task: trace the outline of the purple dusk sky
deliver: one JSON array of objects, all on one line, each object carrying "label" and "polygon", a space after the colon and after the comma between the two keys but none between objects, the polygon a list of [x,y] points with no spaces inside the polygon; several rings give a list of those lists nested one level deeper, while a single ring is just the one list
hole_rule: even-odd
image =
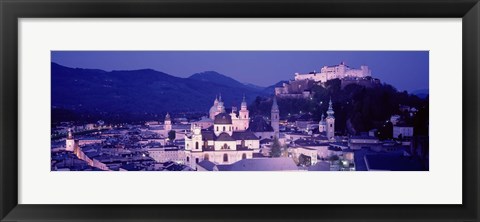
[{"label": "purple dusk sky", "polygon": [[358,68],[362,65],[368,65],[372,71],[372,76],[392,85],[399,90],[412,91],[429,88],[429,51],[424,51],[52,51],[51,56],[52,62],[74,68],[91,68],[109,71],[114,70],[131,70],[148,68],[167,73],[174,76],[187,77],[195,73],[206,71],[215,71],[245,83],[250,83],[262,86],[268,86],[276,83],[281,80],[293,79],[295,72],[306,73],[314,70],[319,71],[325,65],[336,65],[343,61],[351,67]]}]

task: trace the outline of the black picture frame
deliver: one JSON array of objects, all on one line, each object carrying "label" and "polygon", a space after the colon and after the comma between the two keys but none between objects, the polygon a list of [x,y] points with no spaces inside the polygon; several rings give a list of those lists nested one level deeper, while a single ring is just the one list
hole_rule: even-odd
[{"label": "black picture frame", "polygon": [[[0,217],[2,221],[142,221],[150,220],[169,221],[260,221],[264,220],[283,221],[367,221],[375,220],[388,221],[479,221],[479,214],[479,138],[479,75],[480,5],[477,0],[290,0],[145,0],[141,1],[129,0],[108,1],[78,0],[0,0],[1,34],[0,117]],[[463,204],[459,205],[28,205],[18,204],[18,96],[18,18],[45,18],[65,18],[86,17],[90,18],[173,17],[213,17],[217,18],[238,17],[281,18],[303,17],[305,18],[316,17],[425,18],[438,18],[451,17],[462,18],[463,70],[462,82],[463,134],[463,182]]]}]

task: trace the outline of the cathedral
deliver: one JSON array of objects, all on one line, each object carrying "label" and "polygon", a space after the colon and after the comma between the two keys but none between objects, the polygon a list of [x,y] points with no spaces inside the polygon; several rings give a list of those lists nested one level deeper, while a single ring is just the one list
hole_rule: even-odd
[{"label": "cathedral", "polygon": [[319,131],[320,133],[324,133],[325,131],[326,137],[330,140],[334,140],[335,124],[335,120],[333,108],[331,98],[330,100],[328,109],[326,113],[327,113],[327,117],[325,119],[323,113],[319,124]]},{"label": "cathedral", "polygon": [[[243,131],[248,129],[249,127],[250,118],[249,116],[249,112],[247,108],[247,103],[244,95],[241,105],[241,109],[236,114],[236,108],[232,106],[232,110],[230,114],[232,121],[232,126],[234,131]],[[215,116],[221,113],[225,113],[225,107],[220,95],[219,97],[215,99],[213,106],[210,108],[209,115],[210,119],[213,120],[215,119]]]},{"label": "cathedral", "polygon": [[237,114],[234,108],[230,114],[226,113],[223,101],[220,96],[214,100],[214,104],[210,109],[209,116],[213,121],[213,126],[206,129],[195,123],[191,124],[191,133],[185,136],[185,151],[187,156],[185,164],[195,169],[197,163],[206,160],[219,164],[231,164],[243,159],[248,159],[252,158],[254,152],[258,152],[260,147],[259,140],[253,132],[248,131],[250,119],[246,101],[244,96],[240,109]]}]

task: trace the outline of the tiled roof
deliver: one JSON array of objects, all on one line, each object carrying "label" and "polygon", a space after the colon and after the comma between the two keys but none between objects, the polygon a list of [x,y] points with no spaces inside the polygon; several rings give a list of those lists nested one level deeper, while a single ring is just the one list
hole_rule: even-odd
[{"label": "tiled roof", "polygon": [[253,118],[249,125],[248,131],[255,132],[273,132],[273,129],[270,124],[268,124],[262,116],[257,116]]},{"label": "tiled roof", "polygon": [[226,133],[221,133],[216,139],[216,141],[237,141],[228,134]]},{"label": "tiled roof", "polygon": [[249,131],[245,131],[241,132],[233,132],[232,137],[236,140],[258,140],[258,139],[253,132]]},{"label": "tiled roof", "polygon": [[213,171],[215,169],[216,165],[216,164],[207,160],[202,160],[204,161],[200,161],[200,162],[196,164],[203,168],[209,171]]},{"label": "tiled roof", "polygon": [[214,124],[232,124],[232,120],[230,115],[226,113],[221,113],[217,115],[216,115],[214,119]]},{"label": "tiled roof", "polygon": [[365,157],[365,161],[367,165],[369,170],[379,170],[402,171],[421,171],[426,169],[422,164],[418,158],[412,157],[408,157],[399,155],[377,154],[366,154]]},{"label": "tiled roof", "polygon": [[288,171],[299,170],[292,158],[285,157],[287,158],[260,158],[248,159],[244,159],[232,164],[229,170],[232,171]]},{"label": "tiled roof", "polygon": [[213,131],[203,131],[202,129],[201,134],[202,134],[202,138],[204,141],[207,140],[215,140],[216,137]]}]

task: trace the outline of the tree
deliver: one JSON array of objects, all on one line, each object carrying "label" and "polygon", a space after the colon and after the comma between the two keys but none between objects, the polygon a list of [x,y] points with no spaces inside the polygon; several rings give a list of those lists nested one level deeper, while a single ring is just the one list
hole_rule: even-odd
[{"label": "tree", "polygon": [[173,130],[172,130],[168,132],[168,139],[171,141],[175,140],[176,136],[176,132]]},{"label": "tree", "polygon": [[272,146],[271,147],[270,155],[273,157],[280,157],[282,152],[281,150],[281,146],[279,141],[277,137],[275,135]]}]

